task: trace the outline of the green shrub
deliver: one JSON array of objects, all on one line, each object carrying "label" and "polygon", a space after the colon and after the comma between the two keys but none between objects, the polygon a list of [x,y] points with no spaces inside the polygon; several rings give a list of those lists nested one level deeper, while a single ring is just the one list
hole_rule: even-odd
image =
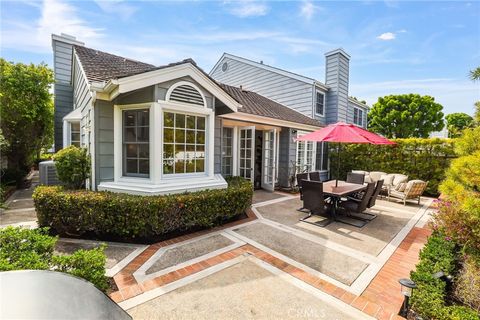
[{"label": "green shrub", "polygon": [[53,157],[59,180],[63,182],[68,188],[75,189],[80,189],[85,186],[85,182],[89,175],[90,171],[90,160],[86,149],[77,147],[72,145],[57,152]]},{"label": "green shrub", "polygon": [[455,289],[455,294],[458,299],[475,310],[480,313],[480,256],[472,255],[466,255],[463,262],[457,278]]},{"label": "green shrub", "polygon": [[465,129],[461,137],[455,141],[455,151],[459,156],[463,156],[472,154],[480,150],[480,127]]},{"label": "green shrub", "polygon": [[108,289],[108,284],[107,279],[105,276],[105,270],[106,258],[104,252],[105,246],[100,247],[88,250],[80,249],[70,255],[59,255],[53,257],[53,264],[57,267],[57,271],[68,273],[85,279],[90,282],[96,285],[100,290],[105,291]]},{"label": "green shrub", "polygon": [[21,270],[53,270],[67,273],[81,277],[92,283],[100,289],[105,291],[109,285],[105,276],[105,264],[106,258],[104,252],[104,247],[88,250],[79,250],[71,255],[55,255],[54,250],[58,238],[48,235],[48,229],[44,228],[31,230],[18,227],[8,227],[0,230],[0,271]]},{"label": "green shrub", "polygon": [[[449,166],[451,159],[455,157],[454,149],[454,140],[450,139],[430,139],[412,138],[410,139],[394,139],[397,145],[393,146],[385,145],[353,144],[342,144],[340,154],[340,178],[345,180],[347,172],[354,170],[379,171],[390,173],[400,173],[408,175],[410,179],[418,179],[430,182],[427,187],[426,194],[433,195],[438,195],[438,185],[445,177],[445,172]],[[337,158],[336,145],[331,144],[330,158],[333,178],[336,174]]]},{"label": "green shrub", "polygon": [[106,192],[82,191],[69,191],[57,186],[43,186],[37,187],[33,196],[38,219],[41,226],[47,226],[61,234],[68,234],[81,235],[87,233],[93,233],[99,236],[110,236],[126,239],[140,238],[145,239],[156,238],[172,232],[184,231],[199,228],[207,228],[220,224],[224,221],[243,213],[251,204],[253,190],[250,182],[242,178],[235,177],[228,179],[229,184],[228,188],[202,191],[190,193],[156,196],[141,196]]},{"label": "green shrub", "polygon": [[420,253],[420,260],[416,267],[416,270],[411,273],[411,278],[417,284],[417,288],[414,292],[412,298],[412,309],[425,319],[450,320],[460,320],[467,319],[476,320],[480,319],[477,313],[472,309],[465,306],[457,305],[448,305],[446,300],[448,292],[446,292],[446,284],[443,280],[432,277],[434,273],[442,271],[446,274],[451,275],[455,275],[459,255],[458,248],[452,239],[446,236],[441,232],[435,231],[428,239],[427,243]]}]

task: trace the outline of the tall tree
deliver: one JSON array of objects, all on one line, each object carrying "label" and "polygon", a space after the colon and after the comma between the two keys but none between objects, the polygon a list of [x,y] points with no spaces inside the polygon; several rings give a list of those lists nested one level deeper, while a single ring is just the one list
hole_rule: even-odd
[{"label": "tall tree", "polygon": [[476,124],[476,126],[480,126],[480,101],[476,101],[474,105],[475,105],[474,120]]},{"label": "tall tree", "polygon": [[400,138],[419,137],[424,138],[428,137],[431,132],[442,130],[444,126],[443,117],[443,106],[435,102],[433,97],[429,96],[421,96],[418,94],[404,94],[400,95],[391,95],[379,98],[373,106],[368,114],[368,128],[389,138]]},{"label": "tall tree", "polygon": [[458,137],[462,134],[463,130],[467,128],[472,127],[474,120],[471,116],[465,113],[453,113],[445,116],[445,118],[447,122],[447,128],[449,133],[449,137],[453,138]]},{"label": "tall tree", "polygon": [[470,71],[470,76],[471,80],[475,81],[480,80],[480,67],[478,67],[475,69]]},{"label": "tall tree", "polygon": [[7,144],[3,151],[8,160],[8,168],[16,171],[17,184],[21,183],[24,175],[29,169],[35,157],[43,147],[51,144],[53,137],[53,109],[52,94],[48,91],[53,83],[53,72],[44,63],[37,65],[32,64],[12,63],[0,58],[0,112],[1,122],[0,127]]}]

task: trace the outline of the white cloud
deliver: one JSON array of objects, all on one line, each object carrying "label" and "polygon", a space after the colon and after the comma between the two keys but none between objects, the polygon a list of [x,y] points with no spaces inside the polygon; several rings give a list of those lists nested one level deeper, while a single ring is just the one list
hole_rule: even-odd
[{"label": "white cloud", "polygon": [[244,18],[249,17],[263,16],[267,14],[270,8],[264,3],[251,0],[243,0],[245,1],[225,2],[230,7],[229,12],[234,15],[238,17]]},{"label": "white cloud", "polygon": [[396,38],[396,35],[394,33],[390,32],[387,32],[382,34],[378,36],[377,35],[377,39],[383,40],[386,41],[392,40]]},{"label": "white cloud", "polygon": [[122,0],[95,0],[95,3],[105,12],[109,14],[113,13],[118,15],[123,20],[128,20],[138,9],[138,8]]},{"label": "white cloud", "polygon": [[36,21],[31,22],[27,21],[8,20],[2,22],[1,34],[2,38],[2,47],[16,49],[20,48],[25,51],[40,52],[51,52],[51,34],[54,33],[58,34],[63,33],[69,34],[75,36],[82,41],[88,42],[98,39],[102,37],[102,30],[89,26],[88,22],[80,18],[75,7],[69,3],[62,2],[55,0],[45,0],[40,8],[40,18]]},{"label": "white cloud", "polygon": [[310,1],[306,1],[305,3],[304,1],[300,8],[300,15],[306,19],[306,20],[310,20],[319,9],[320,11],[320,7],[315,5],[311,2]]}]

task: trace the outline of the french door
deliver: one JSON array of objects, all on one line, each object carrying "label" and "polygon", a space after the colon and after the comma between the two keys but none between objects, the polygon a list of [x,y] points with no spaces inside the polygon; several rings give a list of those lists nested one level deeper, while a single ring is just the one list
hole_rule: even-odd
[{"label": "french door", "polygon": [[261,184],[262,188],[267,190],[274,191],[275,187],[276,173],[276,165],[277,161],[276,156],[277,149],[276,137],[277,139],[276,129],[263,131],[263,157],[262,180]]},{"label": "french door", "polygon": [[239,175],[245,178],[254,182],[254,162],[255,140],[255,126],[245,127],[240,128],[239,141]]}]

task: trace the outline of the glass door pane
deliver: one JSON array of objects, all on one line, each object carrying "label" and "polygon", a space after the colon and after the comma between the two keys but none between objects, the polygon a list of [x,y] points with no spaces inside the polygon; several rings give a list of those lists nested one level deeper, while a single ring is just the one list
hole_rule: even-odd
[{"label": "glass door pane", "polygon": [[272,130],[264,131],[263,136],[263,157],[262,184],[262,188],[272,191],[274,190],[276,177],[275,178],[276,168],[276,130],[274,129]]},{"label": "glass door pane", "polygon": [[239,175],[253,182],[254,174],[253,176],[254,156],[254,145],[255,127],[246,127],[240,129],[239,144]]}]

